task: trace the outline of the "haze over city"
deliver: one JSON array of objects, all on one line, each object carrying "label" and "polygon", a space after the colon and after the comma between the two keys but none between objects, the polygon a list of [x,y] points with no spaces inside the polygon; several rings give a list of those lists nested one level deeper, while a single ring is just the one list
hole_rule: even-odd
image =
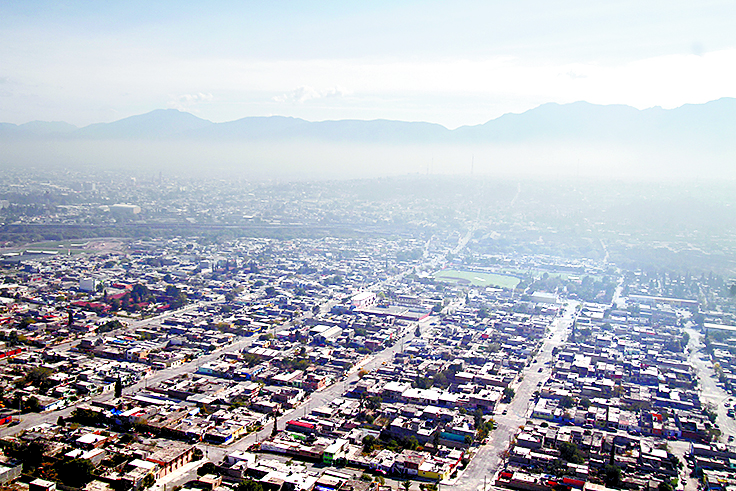
[{"label": "haze over city", "polygon": [[0,491],[736,491],[736,3],[723,1],[521,1],[229,2],[39,0],[0,2]]}]

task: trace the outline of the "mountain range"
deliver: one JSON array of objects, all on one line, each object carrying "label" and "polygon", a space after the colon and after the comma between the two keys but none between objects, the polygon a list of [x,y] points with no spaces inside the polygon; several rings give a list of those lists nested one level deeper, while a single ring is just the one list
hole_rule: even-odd
[{"label": "mountain range", "polygon": [[415,142],[515,142],[540,139],[582,139],[651,141],[655,139],[675,140],[705,138],[713,140],[729,139],[729,145],[736,134],[736,98],[723,98],[703,104],[690,104],[668,110],[658,107],[642,110],[623,105],[597,105],[585,102],[565,104],[549,103],[519,114],[506,114],[481,125],[465,126],[450,130],[439,124],[385,120],[346,120],[311,122],[298,118],[278,116],[262,117],[248,117],[224,123],[215,123],[175,109],[161,109],[108,123],[96,123],[80,128],[67,123],[35,121],[19,125],[0,122],[0,138],[17,137],[81,139],[213,139],[217,140],[290,139],[301,138],[331,141],[388,142],[404,143]]},{"label": "mountain range", "polygon": [[[736,98],[723,98],[703,104],[690,104],[667,110],[658,107],[642,110],[623,105],[597,105],[585,102],[565,104],[548,103],[519,114],[506,114],[481,125],[464,126],[451,130],[439,124],[383,120],[347,120],[312,122],[290,116],[248,117],[224,123],[215,123],[175,109],[162,109],[108,123],[99,123],[79,128],[64,122],[32,122],[19,125],[0,122],[0,140],[10,151],[0,157],[0,164],[10,165],[31,159],[36,162],[58,157],[61,162],[84,161],[113,161],[104,153],[105,143],[114,142],[121,148],[135,147],[135,154],[121,156],[117,163],[135,157],[137,162],[168,160],[163,155],[180,143],[195,151],[181,152],[180,161],[194,165],[198,148],[210,159],[223,159],[234,165],[258,157],[264,166],[274,159],[280,162],[304,158],[303,145],[315,145],[330,158],[356,170],[368,164],[368,158],[354,164],[355,154],[344,149],[357,144],[362,150],[381,148],[381,159],[395,146],[430,149],[419,156],[423,163],[400,167],[409,172],[432,166],[437,155],[438,171],[452,169],[452,155],[461,155],[466,162],[469,152],[478,157],[479,171],[497,165],[499,159],[528,161],[544,159],[569,163],[573,159],[595,160],[596,169],[611,172],[620,167],[608,151],[618,152],[629,170],[646,169],[660,173],[663,161],[672,160],[667,169],[685,169],[700,155],[705,155],[713,173],[732,168],[736,138]],[[287,145],[296,153],[285,155],[283,145]],[[548,153],[551,148],[557,149],[555,156]],[[401,158],[410,158],[406,151]]]}]

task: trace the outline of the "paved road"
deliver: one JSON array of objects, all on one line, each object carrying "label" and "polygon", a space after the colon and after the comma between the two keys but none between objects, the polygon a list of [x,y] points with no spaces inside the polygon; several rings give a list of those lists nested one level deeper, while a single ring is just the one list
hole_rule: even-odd
[{"label": "paved road", "polygon": [[[570,302],[566,308],[563,315],[555,319],[550,327],[550,334],[544,341],[537,357],[537,361],[525,370],[522,381],[517,384],[515,388],[516,394],[512,402],[505,407],[507,414],[498,414],[493,417],[499,427],[490,433],[487,445],[481,446],[477,454],[456,482],[441,486],[443,490],[449,488],[455,491],[482,491],[485,483],[489,487],[502,462],[501,454],[508,448],[511,439],[521,425],[526,423],[533,394],[539,388],[538,383],[547,379],[551,373],[551,366],[546,363],[552,360],[552,350],[565,342],[577,306],[577,302]],[[503,412],[503,405],[498,409]]]},{"label": "paved road", "polygon": [[[346,379],[339,381],[320,391],[312,393],[302,404],[292,410],[285,413],[278,418],[278,428],[283,429],[288,421],[309,414],[310,410],[326,404],[338,397],[342,396],[359,378],[359,370],[355,369]],[[273,424],[271,421],[261,431],[249,435],[231,445],[223,446],[212,445],[202,442],[197,445],[205,452],[207,459],[218,464],[225,456],[237,450],[244,451],[257,442],[262,441],[270,436]],[[406,335],[400,339],[392,346],[378,353],[365,363],[362,368],[369,371],[374,370],[390,359],[414,338],[414,332],[417,324],[413,324],[408,327]],[[196,467],[185,472],[166,485],[168,489],[185,483],[196,478]],[[431,319],[426,319],[418,324],[424,330]]]},{"label": "paved road", "polygon": [[702,340],[702,334],[694,329],[686,329],[690,337],[688,346],[689,352],[689,363],[696,369],[701,391],[700,395],[702,404],[706,402],[713,404],[717,411],[718,416],[716,422],[717,427],[722,431],[722,441],[726,442],[729,435],[736,437],[736,420],[727,416],[727,409],[724,405],[724,402],[731,397],[726,391],[717,385],[717,379],[709,358],[706,361],[700,358],[709,356],[704,351],[705,346]]},{"label": "paved road", "polygon": [[[250,346],[258,336],[244,338],[239,338],[232,344],[177,367],[159,371],[152,374],[131,386],[124,388],[124,394],[133,394],[149,385],[155,385],[162,381],[175,376],[196,371],[197,367],[207,362],[215,360],[225,353],[232,353]],[[68,417],[76,408],[76,404],[60,410],[43,413],[30,413],[22,415],[20,424],[13,427],[5,427],[0,430],[0,437],[11,435],[23,430],[45,422],[55,423],[59,416]],[[114,397],[114,393],[108,393],[93,398],[94,401],[105,401]]]},{"label": "paved road", "polygon": [[[510,440],[520,426],[526,422],[530,401],[540,382],[550,376],[550,366],[546,363],[551,361],[553,348],[562,344],[567,337],[577,303],[570,302],[562,315],[552,322],[550,334],[544,341],[535,362],[525,372],[522,380],[515,385],[516,396],[506,407],[507,414],[499,414],[494,417],[499,427],[489,435],[488,444],[480,447],[476,456],[457,480],[441,487],[461,491],[477,491],[483,488],[485,478],[489,486],[501,462],[501,453],[507,449]],[[177,375],[195,371],[197,366],[216,359],[223,354],[237,351],[251,345],[256,336],[238,340],[231,345],[176,368],[160,371],[132,386],[125,388],[125,393],[134,393],[148,384],[152,385]],[[319,392],[314,393],[298,407],[279,417],[278,424],[282,430],[288,420],[308,414],[309,410],[325,404],[344,393],[359,377],[357,369],[343,381],[338,382]],[[236,450],[245,450],[255,443],[269,437],[273,423],[269,423],[265,428],[244,438],[229,446],[217,446],[204,443],[198,444],[210,461],[219,462],[228,454]],[[69,416],[75,407],[70,407],[59,411],[40,414],[32,413],[24,416],[20,425],[0,430],[0,436],[5,436],[44,422],[55,422],[58,416]],[[392,346],[378,353],[363,367],[371,371],[380,366],[414,338],[415,325],[407,329],[407,334]],[[192,467],[166,484],[168,489],[196,478],[196,468]],[[113,394],[107,394],[94,399],[103,400],[112,398]],[[423,330],[431,319],[419,323]]]}]

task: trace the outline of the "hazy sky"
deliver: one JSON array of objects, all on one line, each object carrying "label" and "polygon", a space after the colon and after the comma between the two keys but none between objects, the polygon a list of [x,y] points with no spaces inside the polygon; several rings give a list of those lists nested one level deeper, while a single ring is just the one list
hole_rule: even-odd
[{"label": "hazy sky", "polygon": [[432,121],[451,127],[481,123],[507,112],[520,112],[546,102],[586,101],[603,104],[620,103],[642,108],[658,105],[668,108],[736,95],[736,3],[732,1],[593,1],[505,0],[457,1],[287,1],[64,1],[5,0],[0,3],[0,122],[22,123],[33,120],[62,120],[78,125],[115,120],[165,107],[178,108],[217,122],[252,116],[279,114],[314,120],[357,118]]}]

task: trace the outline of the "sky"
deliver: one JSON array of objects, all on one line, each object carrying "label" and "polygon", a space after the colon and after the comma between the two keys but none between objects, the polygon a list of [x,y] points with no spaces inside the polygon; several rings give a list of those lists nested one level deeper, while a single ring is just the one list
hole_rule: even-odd
[{"label": "sky", "polygon": [[582,100],[598,104],[626,104],[642,109],[655,106],[670,108],[736,95],[736,1],[558,1],[540,0],[372,1],[127,1],[3,0],[0,4],[0,122],[65,121],[79,126],[112,121],[162,108],[176,108],[215,122],[230,121],[249,116],[285,115],[314,121],[344,119],[386,119],[435,122],[450,128],[483,123],[509,112],[522,112],[548,102],[566,103]]}]

